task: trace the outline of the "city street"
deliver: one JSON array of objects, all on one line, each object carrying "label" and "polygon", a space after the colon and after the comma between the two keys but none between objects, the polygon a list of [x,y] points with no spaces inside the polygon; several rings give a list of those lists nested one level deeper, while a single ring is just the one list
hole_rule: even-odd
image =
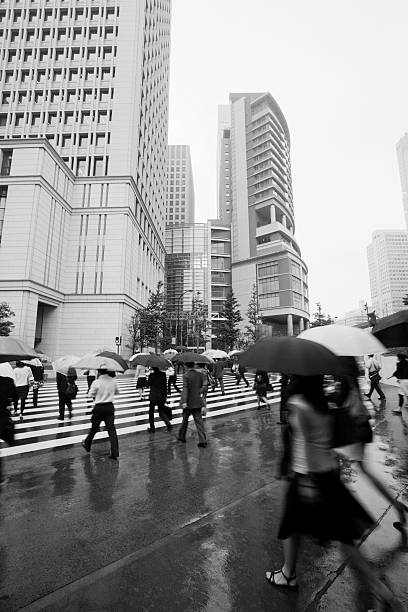
[{"label": "city street", "polygon": [[[198,610],[216,611],[357,611],[369,609],[369,602],[342,561],[335,544],[323,549],[308,541],[301,554],[298,570],[300,590],[298,595],[273,589],[265,580],[264,571],[281,567],[281,546],[276,537],[285,482],[275,479],[281,444],[277,396],[270,412],[264,408],[257,412],[253,392],[235,388],[230,379],[225,399],[214,395],[215,410],[221,410],[223,401],[230,412],[206,420],[210,443],[206,449],[198,449],[194,423],[190,424],[186,445],[177,442],[175,433],[159,429],[153,437],[147,433],[143,422],[138,433],[121,432],[119,462],[109,461],[107,441],[96,443],[88,456],[77,441],[78,433],[72,434],[73,446],[53,446],[5,457],[6,480],[1,495],[0,610],[79,611],[171,610],[176,612]],[[377,520],[377,526],[362,545],[401,601],[401,610],[408,610],[408,552],[400,548],[400,535],[392,526],[396,515],[353,469],[347,465],[344,472],[350,486]],[[396,387],[385,387],[388,400],[386,409],[377,414],[375,443],[371,447],[371,458],[397,496],[408,498],[408,411],[401,417],[390,414],[396,400]],[[233,403],[241,405],[246,397],[246,409],[233,409]],[[46,440],[61,440],[56,433],[45,436]],[[126,409],[134,422],[135,406]],[[78,420],[82,398],[74,410]],[[30,428],[26,421],[20,427]]]}]

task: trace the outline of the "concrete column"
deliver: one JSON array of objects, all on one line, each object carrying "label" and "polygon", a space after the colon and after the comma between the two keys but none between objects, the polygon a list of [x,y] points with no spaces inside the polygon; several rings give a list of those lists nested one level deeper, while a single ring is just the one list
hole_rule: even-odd
[{"label": "concrete column", "polygon": [[299,322],[299,328],[300,332],[304,331],[304,321],[303,317],[300,317]]},{"label": "concrete column", "polygon": [[273,205],[271,205],[270,210],[271,219],[271,223],[275,222],[276,220],[276,213],[275,206]]},{"label": "concrete column", "polygon": [[288,314],[287,317],[287,330],[288,336],[293,336],[293,316],[290,314]]},{"label": "concrete column", "polygon": [[304,324],[305,322],[305,329],[309,329],[310,325],[310,324],[309,320],[305,319]]}]

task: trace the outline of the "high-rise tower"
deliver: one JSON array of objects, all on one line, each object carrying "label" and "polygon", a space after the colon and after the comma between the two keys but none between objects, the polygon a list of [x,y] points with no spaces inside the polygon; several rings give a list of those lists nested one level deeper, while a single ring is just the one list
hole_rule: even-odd
[{"label": "high-rise tower", "polygon": [[189,224],[194,223],[195,209],[194,188],[190,149],[189,145],[168,145],[167,188],[166,225],[172,225]]},{"label": "high-rise tower", "polygon": [[241,307],[241,311],[245,312],[250,298],[253,285],[257,287],[259,309],[263,323],[270,326],[269,332],[276,335],[297,333],[302,330],[309,319],[307,268],[294,235],[295,228],[290,159],[290,135],[284,115],[273,97],[268,93],[235,93],[230,95],[229,105],[221,107],[219,112],[218,159],[219,215],[226,220],[231,214],[232,234],[232,287]]},{"label": "high-rise tower", "polygon": [[0,293],[16,313],[16,334],[54,356],[65,352],[84,353],[92,346],[112,345],[116,336],[122,336],[125,345],[127,323],[135,307],[146,302],[150,293],[164,276],[164,247],[170,27],[170,0],[50,0],[46,2],[22,0],[0,4],[0,56],[1,60],[0,139],[1,160],[0,183]]}]

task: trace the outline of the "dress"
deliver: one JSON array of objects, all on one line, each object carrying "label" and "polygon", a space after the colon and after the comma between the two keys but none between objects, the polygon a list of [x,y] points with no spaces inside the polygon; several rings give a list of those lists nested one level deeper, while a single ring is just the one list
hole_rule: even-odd
[{"label": "dress", "polygon": [[138,365],[135,372],[135,376],[137,379],[136,388],[139,389],[143,389],[147,387],[148,386],[147,377],[147,368],[141,365]]},{"label": "dress", "polygon": [[278,536],[282,540],[296,534],[312,535],[320,542],[331,540],[349,543],[362,537],[365,532],[374,526],[374,521],[343,484],[340,479],[334,452],[331,448],[332,426],[332,416],[317,411],[300,394],[291,397],[288,403],[291,432],[291,463],[293,474],[286,496],[283,515]]}]

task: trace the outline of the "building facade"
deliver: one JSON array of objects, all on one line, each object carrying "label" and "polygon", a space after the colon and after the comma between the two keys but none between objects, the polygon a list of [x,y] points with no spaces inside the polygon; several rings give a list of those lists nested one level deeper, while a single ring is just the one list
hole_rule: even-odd
[{"label": "building facade", "polygon": [[166,225],[170,225],[189,224],[194,223],[195,205],[193,176],[190,151],[189,145],[169,145],[168,149],[167,182],[166,215]]},{"label": "building facade", "polygon": [[0,92],[0,195],[0,295],[15,311],[15,334],[53,357],[66,353],[82,353],[102,345],[112,346],[116,336],[121,336],[125,346],[128,322],[135,308],[146,303],[150,294],[164,277],[164,235],[165,225],[170,21],[170,0],[98,0],[52,2],[9,2],[0,6]]},{"label": "building facade", "polygon": [[256,286],[260,313],[263,325],[268,327],[272,335],[291,335],[303,330],[309,320],[308,271],[295,238],[295,228],[290,159],[290,137],[287,123],[277,103],[269,93],[238,93],[230,95],[229,104],[219,110],[218,151],[218,197],[220,216],[231,215],[232,265],[232,287],[244,314],[250,299],[252,290]]},{"label": "building facade", "polygon": [[372,312],[372,308],[362,300],[361,300],[358,307],[345,313],[344,316],[335,318],[335,323],[348,326],[360,326],[364,324],[368,324],[368,315]]},{"label": "building facade", "polygon": [[372,235],[372,241],[367,249],[372,306],[378,318],[386,316],[405,308],[402,300],[408,292],[408,235],[406,231],[396,230],[377,230]]}]

